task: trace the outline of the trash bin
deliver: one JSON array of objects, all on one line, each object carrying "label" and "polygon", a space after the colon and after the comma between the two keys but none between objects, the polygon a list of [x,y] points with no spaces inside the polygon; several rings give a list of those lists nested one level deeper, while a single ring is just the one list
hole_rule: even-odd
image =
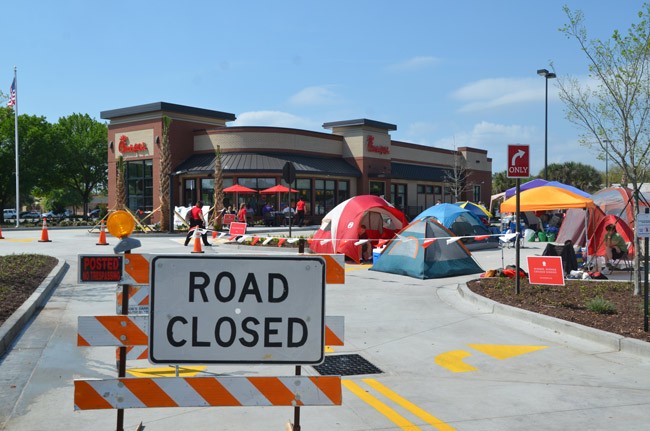
[{"label": "trash bin", "polygon": [[556,234],[554,233],[548,233],[547,236],[548,242],[554,242],[556,238]]},{"label": "trash bin", "polygon": [[547,241],[547,237],[545,232],[540,231],[537,235],[540,242],[545,242]]}]

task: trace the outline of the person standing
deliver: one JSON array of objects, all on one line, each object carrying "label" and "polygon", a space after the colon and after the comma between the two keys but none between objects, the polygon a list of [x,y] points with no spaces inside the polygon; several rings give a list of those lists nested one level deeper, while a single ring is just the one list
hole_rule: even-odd
[{"label": "person standing", "polygon": [[305,214],[305,207],[306,205],[304,201],[301,196],[296,204],[297,220],[296,225],[299,226],[303,226]]},{"label": "person standing", "polygon": [[275,212],[273,206],[270,202],[266,202],[265,206],[262,209],[262,214],[265,224],[265,226],[269,227],[273,226],[274,222]]},{"label": "person standing", "polygon": [[247,215],[247,211],[245,203],[241,203],[239,210],[237,213],[237,221],[240,222],[246,223]]},{"label": "person standing", "polygon": [[[194,229],[205,229],[206,223],[204,218],[202,208],[204,203],[200,200],[198,200],[195,205],[195,206],[190,209],[187,216],[187,220],[190,226],[190,228],[186,237],[184,245],[187,246],[194,234]],[[211,246],[207,238],[207,231],[204,230],[201,235],[204,246]]]}]

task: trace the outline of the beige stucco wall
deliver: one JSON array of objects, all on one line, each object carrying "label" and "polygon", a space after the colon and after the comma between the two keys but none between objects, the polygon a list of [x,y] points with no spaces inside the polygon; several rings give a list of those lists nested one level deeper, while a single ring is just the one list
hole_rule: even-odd
[{"label": "beige stucco wall", "polygon": [[268,150],[311,152],[321,155],[329,155],[341,158],[343,151],[343,143],[338,140],[292,133],[254,132],[230,132],[224,133],[213,133],[197,135],[194,140],[194,151],[214,151],[219,144],[222,151],[250,150],[261,149]]}]

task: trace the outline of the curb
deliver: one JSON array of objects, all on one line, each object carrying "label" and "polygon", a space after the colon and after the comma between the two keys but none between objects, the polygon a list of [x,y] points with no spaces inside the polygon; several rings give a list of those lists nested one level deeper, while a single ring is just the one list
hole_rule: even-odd
[{"label": "curb", "polygon": [[68,263],[64,260],[59,260],[59,262],[51,272],[36,289],[28,299],[0,326],[0,357],[4,356],[7,351],[24,326],[43,306],[50,294],[59,284],[69,267]]},{"label": "curb", "polygon": [[457,284],[457,290],[460,296],[465,300],[480,307],[488,309],[491,313],[520,319],[549,329],[561,334],[574,336],[603,345],[612,350],[643,356],[650,356],[650,343],[641,340],[630,338],[571,322],[502,304],[474,293],[464,284]]}]

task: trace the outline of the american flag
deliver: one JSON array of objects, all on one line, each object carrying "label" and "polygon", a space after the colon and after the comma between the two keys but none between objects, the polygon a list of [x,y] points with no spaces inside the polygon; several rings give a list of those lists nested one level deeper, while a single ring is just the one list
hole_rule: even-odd
[{"label": "american flag", "polygon": [[11,85],[10,91],[10,95],[9,99],[7,103],[7,106],[15,106],[16,104],[16,82],[15,77]]}]

